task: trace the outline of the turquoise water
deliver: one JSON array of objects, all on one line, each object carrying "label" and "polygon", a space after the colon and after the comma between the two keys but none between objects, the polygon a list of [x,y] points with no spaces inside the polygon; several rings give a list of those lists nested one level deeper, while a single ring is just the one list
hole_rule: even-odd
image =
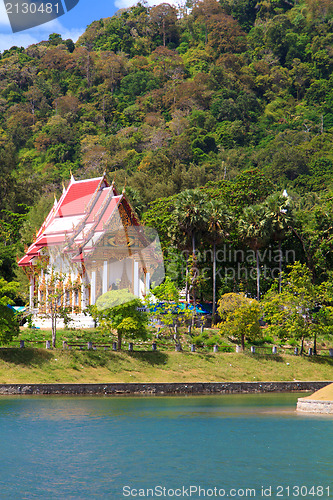
[{"label": "turquoise water", "polygon": [[[261,487],[272,498],[333,498],[333,417],[298,415],[294,412],[298,394],[234,395],[200,397],[126,398],[0,397],[0,444],[1,448],[0,499],[73,499],[174,498],[221,498],[224,491],[224,498],[264,498]],[[304,486],[297,493],[296,486]]]}]

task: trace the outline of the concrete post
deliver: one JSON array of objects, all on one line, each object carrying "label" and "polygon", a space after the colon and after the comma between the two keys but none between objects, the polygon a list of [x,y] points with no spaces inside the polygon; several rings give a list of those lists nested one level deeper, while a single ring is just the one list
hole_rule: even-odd
[{"label": "concrete post", "polygon": [[131,341],[128,346],[128,351],[132,352],[133,350],[133,344]]},{"label": "concrete post", "polygon": [[112,346],[112,350],[115,351],[117,351],[117,342],[113,342]]},{"label": "concrete post", "polygon": [[152,345],[152,351],[157,351],[157,346],[156,342],[153,342]]},{"label": "concrete post", "polygon": [[251,346],[251,353],[254,354],[255,352],[255,347],[253,346]]},{"label": "concrete post", "polygon": [[62,342],[62,346],[64,350],[67,349],[68,345],[67,347],[67,343],[68,342],[64,341]]},{"label": "concrete post", "polygon": [[218,352],[218,345],[214,345],[213,347],[213,351],[214,353]]},{"label": "concrete post", "polygon": [[89,350],[92,349],[92,342],[89,341],[87,344],[87,346]]},{"label": "concrete post", "polygon": [[197,347],[193,344],[191,344],[191,352],[195,352],[196,348]]},{"label": "concrete post", "polygon": [[20,340],[20,348],[24,348],[25,347],[25,343],[24,340]]},{"label": "concrete post", "polygon": [[277,354],[277,348],[278,347],[274,346],[272,348],[272,354]]},{"label": "concrete post", "polygon": [[298,347],[295,347],[294,349],[294,353],[297,357],[299,351]]},{"label": "concrete post", "polygon": [[236,345],[236,353],[238,353],[242,352],[242,350],[241,346]]},{"label": "concrete post", "polygon": [[51,341],[47,340],[46,343],[46,349],[50,349],[51,347]]}]

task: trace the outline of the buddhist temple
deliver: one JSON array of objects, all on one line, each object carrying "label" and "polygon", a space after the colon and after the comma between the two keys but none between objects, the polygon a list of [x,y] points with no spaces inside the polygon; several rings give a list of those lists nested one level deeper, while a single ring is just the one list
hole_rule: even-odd
[{"label": "buddhist temple", "polygon": [[152,275],[156,275],[154,280],[157,285],[164,277],[163,259],[156,231],[142,226],[126,197],[125,191],[119,194],[114,184],[109,185],[105,175],[97,178],[76,181],[73,176],[58,202],[56,198],[52,208],[38,232],[34,241],[17,264],[24,268],[30,279],[30,300],[29,307],[35,326],[48,327],[50,322],[48,297],[54,294],[55,288],[59,291],[58,295],[59,307],[66,308],[71,316],[71,321],[75,327],[93,327],[94,323],[87,311],[88,306],[95,304],[98,297],[111,290],[127,288],[136,297],[143,298],[149,290]]}]

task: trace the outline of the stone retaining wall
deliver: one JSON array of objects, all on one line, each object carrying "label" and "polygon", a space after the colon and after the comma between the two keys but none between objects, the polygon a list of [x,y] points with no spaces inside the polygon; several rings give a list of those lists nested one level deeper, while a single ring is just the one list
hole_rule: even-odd
[{"label": "stone retaining wall", "polygon": [[314,413],[327,414],[333,414],[333,401],[329,401],[313,400],[309,399],[299,398],[298,400],[297,407],[297,411],[304,412]]},{"label": "stone retaining wall", "polygon": [[333,382],[327,381],[318,382],[312,381],[301,382],[226,382],[204,383],[123,383],[99,384],[0,384],[0,395],[158,395],[191,395],[257,393],[284,392],[316,391]]}]

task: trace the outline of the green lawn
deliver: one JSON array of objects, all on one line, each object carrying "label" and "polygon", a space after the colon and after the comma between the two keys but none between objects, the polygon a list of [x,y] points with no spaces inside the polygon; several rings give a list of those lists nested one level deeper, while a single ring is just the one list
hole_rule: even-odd
[{"label": "green lawn", "polygon": [[0,383],[97,383],[126,382],[203,382],[236,381],[282,381],[305,380],[333,380],[333,359],[327,356],[315,357],[287,355],[272,355],[224,353],[198,353],[166,351],[149,352],[139,351],[130,353],[126,351],[121,352],[77,350],[64,351],[60,349],[48,350],[44,348],[1,348],[0,353]]},{"label": "green lawn", "polygon": [[[114,352],[111,348],[114,337],[96,330],[59,330],[57,336],[57,349],[45,349],[45,341],[51,339],[51,331],[21,329],[19,337],[8,346],[0,347],[0,383],[100,383],[123,382],[204,382],[235,381],[258,381],[333,380],[333,359],[328,354],[330,339],[319,339],[320,356],[295,356],[292,345],[279,346],[277,355],[272,355],[272,344],[268,341],[256,347],[256,354],[251,354],[249,345],[244,353],[236,353],[234,343],[228,338],[223,338],[218,352],[214,354],[212,344],[198,349],[194,353],[190,352],[191,337],[183,330],[180,335],[184,352],[175,352],[175,344],[168,333],[157,339],[157,351],[152,351],[152,337],[146,342],[135,342],[134,352],[128,352],[128,343],[124,342],[122,352]],[[71,349],[62,350],[62,344],[64,340],[73,345]],[[88,340],[97,346],[96,350],[87,350]],[[25,340],[25,348],[19,348],[19,340]],[[216,335],[217,330],[209,330],[209,335]],[[233,352],[220,352],[224,349]],[[109,346],[107,350],[100,346]]]}]

